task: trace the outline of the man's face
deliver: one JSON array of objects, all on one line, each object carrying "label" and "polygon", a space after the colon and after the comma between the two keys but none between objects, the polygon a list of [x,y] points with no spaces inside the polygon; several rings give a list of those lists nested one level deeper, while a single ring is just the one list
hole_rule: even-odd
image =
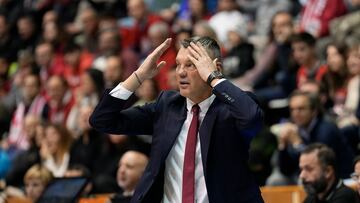
[{"label": "man's face", "polygon": [[315,116],[315,111],[311,108],[309,99],[306,96],[302,95],[298,95],[291,98],[290,101],[289,107],[292,121],[297,125],[301,127],[307,127],[311,121]]},{"label": "man's face", "polygon": [[56,102],[60,105],[66,92],[66,88],[63,83],[61,79],[57,76],[53,76],[48,80],[47,87],[47,93],[51,101]]},{"label": "man's face", "polygon": [[32,75],[30,75],[25,77],[22,91],[24,99],[26,102],[30,102],[31,101],[39,94],[40,90],[38,78]]},{"label": "man's face", "polygon": [[272,27],[274,35],[275,41],[279,43],[283,43],[287,41],[293,32],[293,30],[292,19],[290,15],[285,13],[282,13],[275,16],[273,22],[273,27]]},{"label": "man's face", "polygon": [[309,195],[313,195],[318,194],[324,192],[327,186],[327,179],[326,179],[324,170],[321,166],[318,159],[316,151],[306,154],[302,154],[300,157],[299,166],[300,170],[300,174],[299,178],[300,178],[303,184],[304,188]]},{"label": "man's face", "polygon": [[187,49],[182,47],[179,51],[176,58],[177,67],[176,68],[176,78],[179,89],[181,95],[188,98],[194,102],[197,103],[202,101],[211,95],[211,90],[210,86],[208,86],[206,82],[202,80],[195,66],[188,57],[190,53]]},{"label": "man's face", "polygon": [[130,191],[134,190],[142,175],[144,171],[148,161],[146,156],[138,152],[130,151],[125,153],[122,157],[119,162],[119,167],[117,173],[117,181],[119,186],[125,191]]},{"label": "man's face", "polygon": [[127,5],[127,7],[129,15],[137,20],[141,20],[145,15],[146,11],[146,6],[143,0],[128,0]]},{"label": "man's face", "polygon": [[45,67],[49,65],[52,59],[53,55],[52,49],[50,44],[42,44],[38,46],[35,51],[35,57],[36,63],[40,66],[45,66]]},{"label": "man's face", "polygon": [[120,57],[112,57],[114,56],[110,57],[106,60],[106,67],[104,71],[104,77],[105,81],[112,83],[110,84],[117,82],[121,80],[122,71],[123,69]]},{"label": "man's face", "polygon": [[293,43],[292,44],[293,54],[294,58],[298,64],[303,65],[307,65],[307,64],[312,57],[314,57],[314,48],[310,46],[303,42],[295,42]]}]

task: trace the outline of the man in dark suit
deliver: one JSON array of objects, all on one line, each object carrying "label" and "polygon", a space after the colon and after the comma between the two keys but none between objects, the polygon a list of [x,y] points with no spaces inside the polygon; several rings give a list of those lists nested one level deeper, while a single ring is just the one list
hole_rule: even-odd
[{"label": "man in dark suit", "polygon": [[190,203],[221,202],[252,203],[263,202],[259,189],[248,169],[247,164],[250,141],[261,127],[262,121],[262,112],[252,95],[241,90],[222,77],[220,48],[216,41],[207,37],[196,37],[188,40],[184,40],[176,58],[176,77],[180,92],[172,91],[162,92],[155,103],[148,104],[144,106],[125,109],[126,101],[145,79],[153,78],[165,62],[156,63],[158,59],[170,45],[172,40],[168,39],[153,51],[136,71],[111,91],[106,93],[103,97],[90,118],[91,125],[98,131],[115,134],[152,134],[152,146],[149,163],[134,193],[132,202],[155,202]]}]

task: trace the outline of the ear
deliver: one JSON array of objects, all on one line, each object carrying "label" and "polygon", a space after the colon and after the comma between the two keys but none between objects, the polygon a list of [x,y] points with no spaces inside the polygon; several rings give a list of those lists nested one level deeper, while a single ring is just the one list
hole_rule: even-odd
[{"label": "ear", "polygon": [[325,176],[327,179],[333,176],[334,176],[334,171],[333,167],[329,166],[327,166],[324,171],[325,175]]}]

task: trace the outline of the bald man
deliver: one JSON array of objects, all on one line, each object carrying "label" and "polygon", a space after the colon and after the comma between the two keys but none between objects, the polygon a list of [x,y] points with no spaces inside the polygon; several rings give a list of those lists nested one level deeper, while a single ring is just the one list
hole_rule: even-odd
[{"label": "bald man", "polygon": [[134,192],[135,188],[141,177],[143,173],[148,162],[148,157],[144,154],[140,152],[136,151],[127,151],[121,158],[119,161],[117,175],[117,181],[118,185],[122,188],[123,192],[122,196],[132,196]]}]

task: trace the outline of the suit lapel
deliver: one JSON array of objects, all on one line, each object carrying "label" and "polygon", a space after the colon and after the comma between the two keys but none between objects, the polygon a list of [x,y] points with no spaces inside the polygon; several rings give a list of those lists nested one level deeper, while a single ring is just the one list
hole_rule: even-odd
[{"label": "suit lapel", "polygon": [[166,121],[163,126],[165,130],[163,136],[163,142],[164,144],[162,148],[163,149],[162,154],[162,158],[165,159],[168,154],[173,146],[176,139],[180,132],[182,126],[186,118],[187,113],[186,106],[186,102],[183,102],[183,105],[173,105],[169,106],[169,108],[167,114],[168,115]]},{"label": "suit lapel", "polygon": [[203,161],[204,174],[206,178],[206,176],[207,158],[209,146],[210,144],[213,126],[215,121],[218,114],[218,111],[220,107],[218,104],[219,103],[218,99],[215,98],[213,102],[210,106],[206,114],[200,127],[199,134],[201,147],[202,163]]}]

